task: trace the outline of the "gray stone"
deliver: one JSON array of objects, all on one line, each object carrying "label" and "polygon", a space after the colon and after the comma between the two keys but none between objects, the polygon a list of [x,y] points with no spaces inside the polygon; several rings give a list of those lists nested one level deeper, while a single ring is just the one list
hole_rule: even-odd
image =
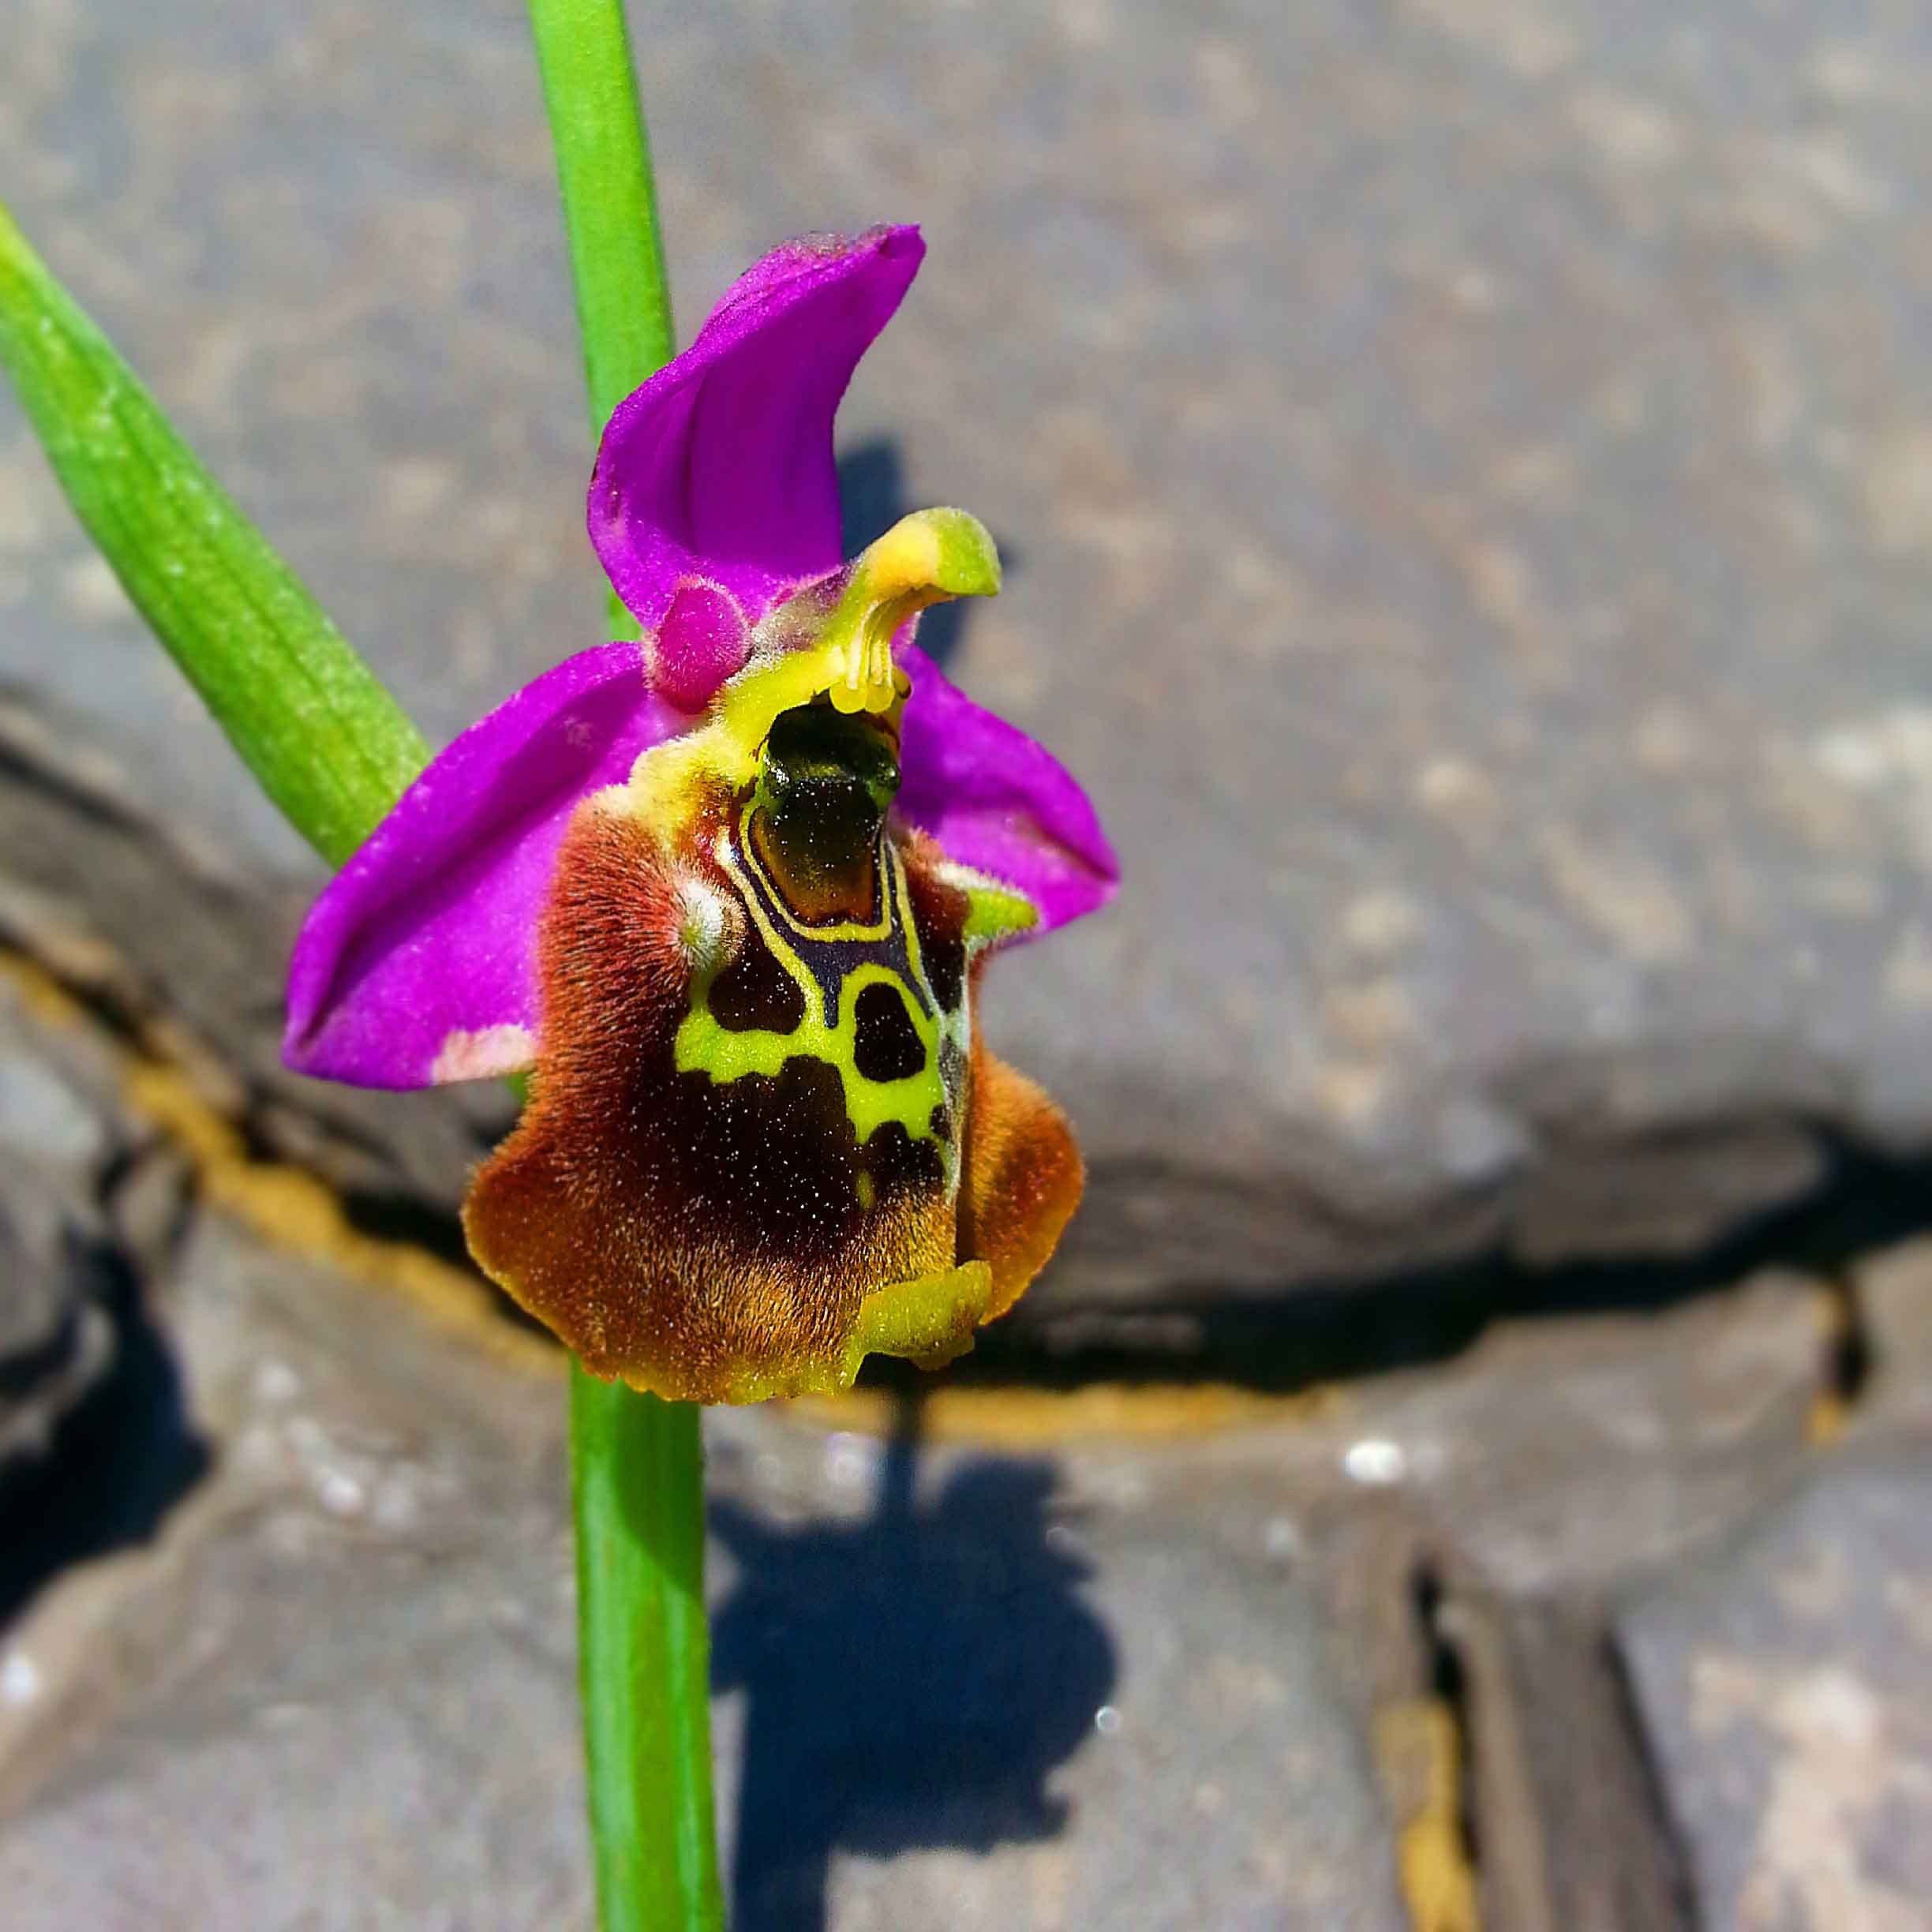
[{"label": "gray stone", "polygon": [[1774,1926],[1788,1932],[1837,1932],[1855,1926],[1899,1932],[1921,1926],[1932,1889],[1932,1523],[1924,1507],[1932,1462],[1920,1447],[1829,1458],[1750,1535],[1694,1572],[1662,1583],[1629,1605],[1619,1627],[1638,1705],[1694,1879],[1701,1924],[1720,1932]]},{"label": "gray stone", "polygon": [[0,1196],[0,1472],[17,1458],[45,1455],[60,1421],[101,1378],[114,1354],[111,1324],[93,1297],[95,1280],[83,1258],[57,1237],[52,1243],[23,1234],[5,1196]]},{"label": "gray stone", "polygon": [[1129,1452],[1017,1458],[961,1449],[923,1451],[842,1434],[810,1451],[822,1469],[816,1511],[795,1515],[815,1485],[791,1473],[769,1418],[719,1415],[713,1442],[741,1437],[766,1495],[762,1511],[732,1500],[741,1480],[721,1458],[717,1526],[728,1558],[713,1626],[722,1724],[742,1767],[736,1856],[738,1922],[748,1929],[807,1925],[821,1890],[841,1930],[926,1925],[1399,1928],[1392,1849],[1362,1730],[1335,1689],[1327,1631],[1312,1592],[1285,1574],[1258,1534],[1236,1548],[1170,1496],[1151,1458]]},{"label": "gray stone", "polygon": [[[0,1638],[0,1879],[9,1932],[441,1925],[476,1932],[587,1923],[560,1383],[554,1358],[447,1327],[200,1215],[164,1296],[210,1470],[147,1546],[67,1571]],[[1194,1493],[1167,1490],[1138,1453],[1024,1458],[941,1447],[912,1455],[767,1409],[711,1417],[717,1748],[722,1819],[742,1927],[1185,1924],[1399,1932],[1391,1844],[1361,1727],[1336,1690],[1316,1597],[1254,1533],[1193,1518]]]},{"label": "gray stone", "polygon": [[0,1885],[21,1927],[493,1926],[582,1923],[586,1876],[556,1388],[478,1358],[448,1360],[449,1337],[317,1271],[291,1265],[205,1219],[183,1259],[174,1307],[197,1424],[215,1438],[215,1468],[148,1548],[69,1572],[0,1643],[13,1694],[0,1703],[0,1787],[31,1807],[0,1829]]},{"label": "gray stone", "polygon": [[[1808,1181],[1802,1121],[1918,1145],[1932,1125],[1932,931],[1925,918],[1931,734],[1919,646],[1932,584],[1932,421],[1923,404],[1932,160],[1918,123],[1929,55],[1905,14],[1581,7],[1572,0],[1178,9],[1126,0],[919,14],[844,0],[782,22],[748,8],[636,9],[683,328],[770,240],[798,230],[919,216],[934,247],[923,281],[856,384],[845,418],[863,537],[903,499],[965,501],[1015,539],[1010,590],[955,633],[955,668],[974,691],[1046,736],[1095,789],[1127,867],[1118,909],[992,975],[994,1037],[1071,1101],[1093,1163],[1092,1200],[1054,1277],[1020,1319],[1347,1276],[1512,1238],[1539,1253],[1683,1244]],[[436,737],[599,631],[597,586],[578,526],[587,445],[548,150],[520,8],[331,0],[269,30],[213,0],[162,9],[10,0],[0,170],[21,219]],[[104,733],[151,808],[220,844],[251,879],[314,880],[70,526],[16,417],[0,421],[0,675]]]},{"label": "gray stone", "polygon": [[1610,1312],[1498,1324],[1454,1363],[1372,1379],[1352,1389],[1320,1436],[1354,1491],[1398,1490],[1417,1518],[1424,1541],[1465,1583],[1505,1597],[1591,1597],[1631,1574],[1671,1563],[1752,1514],[1801,1467],[1822,1368],[1822,1339],[1814,1284],[1774,1271],[1732,1291],[1659,1312]]},{"label": "gray stone", "polygon": [[1851,1282],[1863,1329],[1869,1383],[1852,1413],[1853,1426],[1861,1432],[1891,1435],[1904,1430],[1932,1439],[1932,1239],[1919,1237],[1866,1258],[1851,1271]]},{"label": "gray stone", "polygon": [[[0,1630],[66,1567],[143,1540],[202,1470],[205,1453],[182,1423],[178,1374],[144,1305],[139,1244],[129,1239],[139,1219],[161,1234],[154,1217],[128,1213],[174,1159],[151,1144],[119,1103],[121,1064],[107,1036],[45,986],[0,970]],[[11,1700],[0,1683],[0,1717]]]},{"label": "gray stone", "polygon": [[[0,703],[0,944],[40,963],[139,1046],[178,1067],[205,1104],[236,1123],[250,1144],[321,1174],[347,1194],[380,1204],[407,1201],[447,1214],[461,1198],[470,1166],[511,1117],[511,1103],[500,1084],[486,1082],[431,1094],[382,1095],[299,1079],[279,1064],[283,982],[302,895],[249,879],[215,844],[160,814],[129,772],[84,742],[84,730],[64,715]],[[10,1117],[44,1112],[44,1103],[23,1100],[10,1106],[0,1088],[1,1131]]]},{"label": "gray stone", "polygon": [[1629,1710],[1627,1689],[1600,1604],[1544,1597],[1508,1601],[1464,1593],[1451,1597],[1441,1619],[1465,1680],[1469,1751],[1477,1777],[1471,1804],[1480,1824],[1483,1923],[1499,1932],[1694,1932],[1684,1873]]}]

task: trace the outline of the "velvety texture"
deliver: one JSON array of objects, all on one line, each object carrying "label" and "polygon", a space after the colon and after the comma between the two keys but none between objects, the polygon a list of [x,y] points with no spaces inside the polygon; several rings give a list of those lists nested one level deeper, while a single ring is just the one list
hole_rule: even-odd
[{"label": "velvety texture", "polygon": [[990,1053],[975,1032],[958,1211],[957,1252],[961,1259],[983,1261],[990,1270],[990,1294],[983,1320],[995,1320],[1016,1302],[1050,1257],[1084,1192],[1084,1170],[1071,1129],[1061,1110],[1035,1083]]},{"label": "velvety texture", "polygon": [[402,1088],[516,1071],[532,1061],[538,1021],[536,934],[570,814],[586,792],[622,781],[640,754],[687,721],[648,688],[642,646],[631,642],[593,647],[547,672],[460,736],[434,760],[321,895],[303,927],[291,964],[284,1058],[298,1070],[365,1086]]},{"label": "velvety texture", "polygon": [[[803,1012],[735,1012],[732,1024],[798,1031],[799,1046],[771,1073],[680,1065],[677,1043],[695,1000],[716,1002],[732,969],[706,986],[694,973],[685,938],[694,893],[732,911],[735,969],[759,954],[758,927],[739,879],[753,871],[728,788],[705,779],[695,789],[702,803],[673,846],[620,794],[579,812],[561,852],[540,947],[547,1020],[543,1060],[520,1123],[478,1174],[464,1214],[471,1251],[486,1272],[597,1371],[670,1398],[726,1402],[840,1387],[851,1381],[868,1298],[886,1293],[912,1305],[897,1329],[919,1354],[957,1351],[986,1313],[990,1276],[951,1279],[958,1263],[956,1189],[949,1185],[945,1149],[957,1144],[965,1065],[942,1055],[933,1128],[912,1136],[897,1120],[863,1136],[856,1130],[838,1046],[805,1039]],[[833,1011],[845,974],[877,972],[882,955],[906,958],[907,935],[895,911],[888,942],[792,942],[831,986]],[[938,880],[916,897],[919,949],[960,946],[967,897]],[[894,842],[904,864],[932,870],[941,855],[917,838]],[[912,999],[919,994],[903,963],[892,975]],[[952,987],[963,1013],[970,990],[957,975]]]}]

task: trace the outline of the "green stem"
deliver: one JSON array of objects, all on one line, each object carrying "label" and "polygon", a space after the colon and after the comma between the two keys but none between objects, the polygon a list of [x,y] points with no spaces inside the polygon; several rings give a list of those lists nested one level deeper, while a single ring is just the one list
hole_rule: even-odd
[{"label": "green stem", "polygon": [[[700,1410],[601,1381],[572,1365],[571,1435],[578,1568],[580,1667],[600,1925],[605,1932],[715,1932],[722,1924],[711,1792],[707,1628],[703,1597],[703,1494]],[[672,357],[674,338],[647,140],[638,103],[621,0],[530,0],[530,14],[557,161],[594,436],[623,398]],[[634,627],[613,599],[620,635]]]},{"label": "green stem", "polygon": [[675,354],[675,338],[647,139],[635,86],[624,13],[616,0],[531,0],[530,15],[551,125],[574,282],[593,438],[620,400]]},{"label": "green stem", "polygon": [[[555,151],[575,292],[593,440],[622,398],[672,358],[675,337],[647,137],[635,80],[622,0],[530,0],[530,14]],[[635,635],[635,623],[613,592],[609,601],[616,635]]]},{"label": "green stem", "polygon": [[700,1410],[695,1404],[666,1402],[591,1376],[573,1361],[570,1391],[578,1545],[581,1682],[590,1769],[590,1811],[603,1932],[676,1932],[722,1926],[710,1779],[707,1625],[702,1588],[704,1537]]}]

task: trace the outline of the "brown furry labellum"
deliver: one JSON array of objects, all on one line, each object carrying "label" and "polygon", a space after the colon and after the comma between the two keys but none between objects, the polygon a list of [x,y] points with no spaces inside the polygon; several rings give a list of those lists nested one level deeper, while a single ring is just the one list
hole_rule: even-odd
[{"label": "brown furry labellum", "polygon": [[987,945],[1031,916],[1011,894],[949,863],[932,841],[887,818],[875,846],[869,910],[807,920],[764,854],[747,788],[681,774],[680,810],[665,814],[636,782],[585,799],[564,841],[541,932],[541,1054],[524,1119],[477,1176],[464,1217],[472,1250],[486,1271],[598,1372],[674,1400],[737,1402],[846,1387],[871,1351],[936,1363],[969,1348],[974,1329],[1012,1305],[1051,1252],[1082,1192],[1082,1164],[1065,1117],[1037,1087],[988,1053],[973,1025],[977,983]]}]

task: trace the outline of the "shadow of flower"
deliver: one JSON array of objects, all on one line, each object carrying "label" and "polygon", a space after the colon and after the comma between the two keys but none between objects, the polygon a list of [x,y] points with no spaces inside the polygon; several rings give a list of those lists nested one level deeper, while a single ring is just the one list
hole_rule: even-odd
[{"label": "shadow of flower", "polygon": [[1039,1462],[979,1458],[957,1467],[925,1507],[915,1502],[916,1436],[908,1426],[888,1446],[873,1514],[859,1524],[777,1527],[731,1503],[713,1508],[713,1529],[741,1565],[740,1579],[713,1622],[714,1687],[746,1689],[749,1702],[732,1885],[737,1932],[818,1932],[825,1924],[827,1864],[834,1849],[880,1856],[938,1846],[979,1852],[1052,1837],[1065,1825],[1069,1807],[1046,1792],[1046,1779],[1090,1732],[1117,1675],[1112,1642],[1075,1587],[1090,1573],[1047,1534],[1052,1466]]}]

